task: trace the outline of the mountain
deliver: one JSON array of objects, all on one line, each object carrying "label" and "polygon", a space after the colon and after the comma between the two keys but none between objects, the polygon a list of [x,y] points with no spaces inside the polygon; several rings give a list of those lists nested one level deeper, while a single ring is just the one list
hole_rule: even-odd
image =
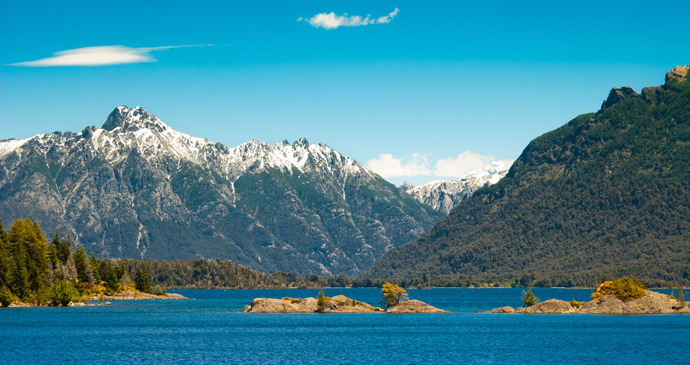
[{"label": "mountain", "polygon": [[566,274],[585,278],[604,273],[620,276],[633,274],[674,280],[690,272],[690,110],[690,84],[687,65],[668,72],[664,86],[643,88],[641,95],[629,87],[613,88],[598,112],[579,116],[557,129],[533,140],[525,149],[505,177],[495,184],[478,190],[420,238],[392,250],[365,274],[377,277],[415,277],[423,275],[474,275],[486,277],[525,276],[546,278]]},{"label": "mountain", "polygon": [[506,175],[510,166],[506,166],[498,162],[494,162],[493,164],[476,171],[463,175],[457,181],[436,180],[426,184],[416,187],[405,181],[398,187],[409,194],[418,201],[427,205],[445,214],[449,214],[451,210],[461,202],[474,193],[479,188],[497,183],[500,179]]},{"label": "mountain", "polygon": [[233,148],[176,131],[142,108],[119,106],[109,115],[101,128],[89,127],[80,132],[40,134],[29,139],[0,141],[0,217],[7,222],[27,216],[37,220],[46,232],[70,233],[74,242],[102,257],[167,259],[211,258],[232,259],[264,272],[287,271],[303,274],[356,274],[370,266],[390,249],[419,236],[440,218],[441,214],[418,202],[357,162],[323,144],[309,144],[305,138],[290,144],[286,141],[273,145],[252,141]]}]

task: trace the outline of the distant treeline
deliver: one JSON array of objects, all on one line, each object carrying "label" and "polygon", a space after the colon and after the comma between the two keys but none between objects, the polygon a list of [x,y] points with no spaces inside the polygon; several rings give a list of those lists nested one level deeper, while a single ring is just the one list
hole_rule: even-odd
[{"label": "distant treeline", "polygon": [[[257,271],[229,260],[205,259],[162,261],[125,259],[98,259],[92,254],[88,258],[82,246],[73,247],[69,234],[62,239],[57,231],[49,242],[37,222],[26,219],[19,219],[12,223],[9,230],[5,230],[0,220],[0,294],[12,300],[40,304],[50,303],[58,295],[60,290],[68,292],[66,301],[86,300],[94,293],[114,294],[123,291],[132,290],[160,294],[167,288],[232,288],[243,289],[266,288],[382,287],[387,281],[407,288],[416,287],[596,287],[602,282],[626,276],[634,276],[650,287],[665,287],[678,284],[680,279],[686,287],[690,278],[690,267],[679,270],[639,267],[609,269],[605,271],[554,275],[539,277],[533,274],[525,276],[467,275],[460,274],[432,276],[424,275],[414,278],[403,279],[336,276],[321,276],[313,274],[302,277],[292,273],[280,272],[268,274]],[[0,302],[6,305],[9,299],[0,298]]]}]

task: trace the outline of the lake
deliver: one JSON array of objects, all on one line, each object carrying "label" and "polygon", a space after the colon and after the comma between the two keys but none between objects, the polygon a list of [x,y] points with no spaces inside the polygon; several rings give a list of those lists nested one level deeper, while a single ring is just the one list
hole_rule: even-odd
[{"label": "lake", "polygon": [[[451,289],[408,290],[410,297],[453,312],[448,314],[387,315],[382,313],[360,314],[252,314],[239,312],[256,297],[315,297],[319,290],[168,290],[195,299],[186,301],[119,301],[111,305],[67,308],[0,308],[0,363],[57,364],[156,363],[299,364],[360,364],[383,363],[398,364],[459,363],[496,364],[558,363],[580,364],[689,363],[690,337],[690,315],[605,316],[601,315],[510,315],[475,313],[506,305],[520,306],[521,289]],[[543,289],[537,288],[532,290],[539,299],[590,300],[591,289]],[[340,294],[375,305],[380,301],[380,289],[325,289],[327,297]]]}]

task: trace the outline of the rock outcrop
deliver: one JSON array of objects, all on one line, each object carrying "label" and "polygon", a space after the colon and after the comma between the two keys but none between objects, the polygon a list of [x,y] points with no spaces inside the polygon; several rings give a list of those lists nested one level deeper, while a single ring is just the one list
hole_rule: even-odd
[{"label": "rock outcrop", "polygon": [[520,313],[529,314],[558,314],[571,313],[575,308],[568,302],[560,300],[554,299],[550,299],[543,302],[540,302],[532,306],[528,307],[519,308],[516,312]]},{"label": "rock outcrop", "polygon": [[370,305],[366,303],[357,301],[349,298],[343,295],[339,295],[333,297],[323,306],[316,310],[317,313],[368,313],[381,311],[381,309]]},{"label": "rock outcrop", "polygon": [[665,79],[665,83],[669,83],[669,81],[674,82],[682,82],[688,79],[688,75],[690,68],[690,66],[676,66],[673,70],[667,73]]},{"label": "rock outcrop", "polygon": [[508,306],[504,306],[504,307],[497,308],[488,312],[489,313],[515,313],[515,309],[512,307]]},{"label": "rock outcrop", "polygon": [[[189,299],[179,294],[171,293],[164,295],[157,295],[146,293],[139,292],[135,294],[134,292],[126,292],[121,294],[110,296],[105,296],[105,300],[116,300],[114,301],[123,300],[174,300]],[[89,299],[93,301],[99,300],[98,294],[95,294]]]},{"label": "rock outcrop", "polygon": [[314,313],[318,308],[317,303],[317,299],[311,297],[303,299],[301,298],[294,298],[286,297],[281,299],[263,298],[257,298],[253,300],[250,306],[245,306],[243,312],[260,313]]},{"label": "rock outcrop", "polygon": [[667,295],[651,291],[646,291],[643,297],[627,302],[618,299],[615,295],[609,294],[586,303],[578,308],[572,306],[569,302],[553,299],[538,303],[529,307],[522,307],[515,310],[511,307],[501,307],[488,312],[489,313],[511,313],[534,314],[661,314],[690,313],[690,307],[687,305],[681,306],[679,302],[674,299],[670,299]]},{"label": "rock outcrop", "polygon": [[451,313],[427,304],[421,301],[417,300],[410,300],[399,304],[391,309],[387,311],[387,313],[396,314],[401,314],[424,313]]},{"label": "rock outcrop", "polygon": [[646,291],[643,297],[629,302],[623,302],[614,295],[606,295],[600,298],[590,301],[579,308],[579,313],[608,314],[664,314],[677,313],[672,307],[672,300],[666,295],[659,293],[650,291]]}]

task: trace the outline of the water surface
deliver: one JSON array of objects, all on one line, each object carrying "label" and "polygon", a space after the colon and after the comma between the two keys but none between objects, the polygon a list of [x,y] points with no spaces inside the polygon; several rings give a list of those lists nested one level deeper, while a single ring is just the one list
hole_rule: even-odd
[{"label": "water surface", "polygon": [[[77,364],[146,362],[153,363],[342,364],[389,363],[393,364],[452,363],[510,364],[525,363],[617,364],[622,363],[689,363],[687,353],[690,348],[690,315],[609,316],[595,315],[509,315],[474,313],[506,305],[520,306],[521,289],[443,289],[409,290],[410,296],[455,313],[449,314],[388,315],[380,313],[362,314],[252,314],[239,312],[256,297],[316,297],[318,290],[171,290],[194,299],[187,301],[121,301],[108,306],[64,308],[5,308],[0,310],[0,363]],[[589,300],[592,289],[536,289],[532,290],[540,299]],[[380,289],[326,289],[327,297],[340,294],[375,305],[380,301]]]}]

